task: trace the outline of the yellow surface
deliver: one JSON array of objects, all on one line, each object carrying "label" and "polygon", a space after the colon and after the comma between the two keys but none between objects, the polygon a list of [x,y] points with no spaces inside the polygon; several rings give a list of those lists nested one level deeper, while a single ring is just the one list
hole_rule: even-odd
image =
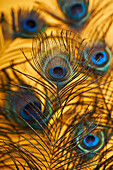
[{"label": "yellow surface", "polygon": [[[18,52],[19,54],[17,60],[18,61],[23,61],[25,59],[23,55],[21,53],[19,49],[19,48],[23,47],[24,48],[28,48],[28,53],[27,57],[29,58],[32,45],[32,39],[27,40],[27,41],[23,39],[23,40],[18,38],[13,42],[10,45],[8,49],[6,49],[5,53],[3,52],[0,59],[0,67],[1,69],[8,66],[8,64],[10,64],[11,59],[14,59],[12,55],[9,57],[7,56],[8,52],[10,52],[11,49],[17,49],[18,47]],[[33,5],[35,5],[34,1],[32,0],[0,0],[0,12],[2,11],[6,11],[6,13],[10,14],[10,9],[13,8],[24,7],[28,7],[32,8]],[[106,37],[106,41],[110,48],[112,49],[113,41],[113,27],[111,27]],[[30,74],[32,73],[32,75],[37,76],[36,72],[33,71],[29,65],[30,64],[26,64],[25,67],[24,66],[24,64],[19,65],[21,66],[17,66],[17,69],[20,69],[22,72],[23,68],[24,68],[25,71]],[[83,31],[81,31],[84,36],[88,37],[89,33],[87,30],[91,30],[90,23],[88,28],[87,26],[86,29]],[[47,2],[52,6],[54,4],[53,0],[48,0],[50,1],[45,0],[45,2]],[[12,137],[14,141],[18,140],[16,135],[12,135],[11,137]],[[103,19],[101,16],[99,21],[98,19],[98,23],[100,22],[101,25],[101,21],[103,21]],[[95,26],[96,25],[95,20],[94,22],[93,19],[91,24]],[[105,9],[105,12],[103,11],[104,14],[108,15],[108,14]],[[113,6],[109,8],[113,10]],[[7,170],[7,168],[3,168],[1,169]],[[31,151],[34,149],[30,148]],[[14,56],[15,58],[15,54],[14,52]],[[54,8],[53,8],[54,10],[56,9]],[[29,148],[29,146],[26,147]],[[53,21],[52,18],[51,20]],[[27,136],[26,134],[25,136]],[[27,52],[27,49],[26,50]],[[30,84],[30,81],[29,82]],[[65,130],[65,127],[64,128]]]}]

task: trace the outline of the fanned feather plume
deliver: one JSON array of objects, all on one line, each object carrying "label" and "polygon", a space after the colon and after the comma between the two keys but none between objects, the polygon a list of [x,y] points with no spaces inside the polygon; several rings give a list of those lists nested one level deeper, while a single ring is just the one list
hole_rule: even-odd
[{"label": "fanned feather plume", "polygon": [[[1,110],[0,123],[1,128],[0,133],[0,168],[21,169],[63,169],[67,170],[78,169],[85,169],[112,168],[112,156],[105,160],[106,155],[113,152],[111,135],[113,135],[112,114],[112,101],[109,102],[112,95],[112,64],[103,72],[100,75],[99,70],[95,73],[91,63],[89,66],[90,61],[97,52],[110,53],[106,46],[96,43],[88,45],[88,43],[77,34],[70,31],[62,30],[53,31],[49,34],[41,33],[37,38],[33,40],[32,51],[32,59],[29,59],[23,49],[21,50],[25,57],[26,61],[17,65],[13,64],[1,70],[0,75],[1,85],[0,92],[1,96],[0,109]],[[106,148],[110,140],[111,138],[111,147]],[[106,99],[107,90],[110,93]],[[99,57],[94,65],[99,62]],[[29,72],[28,66],[31,67]],[[111,53],[110,55],[110,63],[111,61]],[[86,59],[83,55],[86,54]]]},{"label": "fanned feather plume", "polygon": [[112,35],[110,32],[112,30],[113,12],[113,0],[106,1],[92,0],[49,0],[51,1],[36,0],[34,8],[21,7],[16,9],[12,7],[9,14],[3,10],[0,14],[0,169],[11,170],[17,169],[32,170],[90,170],[113,170],[113,82]]}]

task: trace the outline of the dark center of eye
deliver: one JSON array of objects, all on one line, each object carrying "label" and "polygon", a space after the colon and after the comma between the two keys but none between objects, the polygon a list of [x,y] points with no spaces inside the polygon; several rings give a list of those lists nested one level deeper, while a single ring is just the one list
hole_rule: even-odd
[{"label": "dark center of eye", "polygon": [[53,73],[59,75],[60,77],[63,73],[63,69],[60,67],[56,67],[53,69]]},{"label": "dark center of eye", "polygon": [[96,61],[99,61],[102,57],[103,59],[103,54],[101,53],[97,53],[99,54],[96,54],[94,58],[95,58]]},{"label": "dark center of eye", "polygon": [[95,141],[95,137],[93,135],[89,135],[88,137],[87,135],[86,141],[87,143],[94,142]]},{"label": "dark center of eye", "polygon": [[78,4],[76,4],[71,7],[71,12],[73,15],[77,15],[77,14],[82,12],[83,8],[82,10],[82,5]]},{"label": "dark center of eye", "polygon": [[35,21],[34,21],[30,19],[30,20],[27,21],[26,24],[29,28],[34,28],[36,25]]},{"label": "dark center of eye", "polygon": [[35,116],[37,111],[39,113],[41,109],[41,104],[37,102],[32,102],[34,103],[28,103],[24,108],[24,113],[25,115],[29,115],[29,113],[33,115],[34,116]]}]

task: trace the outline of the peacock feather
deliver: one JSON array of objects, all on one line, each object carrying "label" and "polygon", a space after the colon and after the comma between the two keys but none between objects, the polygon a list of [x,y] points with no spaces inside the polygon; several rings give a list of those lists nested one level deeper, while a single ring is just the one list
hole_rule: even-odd
[{"label": "peacock feather", "polygon": [[98,73],[105,72],[107,72],[111,62],[112,54],[110,50],[107,46],[104,41],[97,41],[99,40],[95,41],[92,43],[90,42],[86,47],[84,50],[83,58],[88,60],[88,66],[93,68],[96,71],[98,71]]},{"label": "peacock feather", "polygon": [[[67,27],[73,28],[77,30],[77,31],[81,30],[82,27],[83,31],[88,27],[89,28],[91,22],[90,36],[91,38],[91,35],[95,34],[95,30],[99,28],[100,30],[100,27],[103,31],[103,26],[106,25],[105,29],[107,33],[107,31],[111,25],[112,23],[112,9],[111,11],[108,15],[105,21],[101,24],[103,25],[101,27],[98,22],[98,19],[101,19],[101,16],[107,12],[108,10],[113,4],[112,0],[101,2],[97,0],[96,1],[88,0],[55,0],[52,2],[56,5],[53,6],[45,4],[43,1],[38,0],[36,1],[35,1],[38,8],[42,10],[45,13],[49,15],[53,18],[58,20],[59,21],[63,22],[64,25],[67,24]],[[105,23],[108,18],[109,22]],[[95,21],[96,19],[96,24],[98,23],[98,25],[96,25],[95,26]],[[93,28],[92,28],[94,23],[95,27]],[[106,12],[103,11],[106,9]],[[94,29],[93,33],[92,30],[93,29]],[[89,32],[85,32],[86,34]],[[58,24],[61,25],[61,24],[62,23]],[[55,6],[56,8],[53,7]],[[93,25],[92,23],[93,20]]]},{"label": "peacock feather", "polygon": [[[17,14],[17,20],[16,17],[16,13],[13,8],[11,12],[12,25],[11,23],[12,35],[13,39],[19,37],[26,38],[30,38],[34,37],[37,33],[42,31],[46,29],[47,27],[47,25],[43,18],[41,18],[40,14],[37,10],[33,9],[32,10],[24,9],[20,9],[22,8],[18,9]],[[2,20],[4,20],[8,23],[5,18],[5,14],[2,14]],[[5,29],[4,25],[2,25],[3,34],[5,34],[4,28]],[[6,33],[7,35],[7,32]]]},{"label": "peacock feather", "polygon": [[90,12],[88,10],[89,5],[89,1],[85,0],[86,1],[82,0],[81,1],[75,0],[76,1],[70,0],[72,1],[66,0],[58,0],[59,5],[61,9],[64,14],[67,21],[68,22],[72,23],[77,26],[81,26],[89,17],[90,16]]},{"label": "peacock feather", "polygon": [[50,35],[46,36],[48,35],[46,33],[42,33],[38,38],[36,41],[34,38],[33,44],[33,48],[32,46],[33,51],[32,55],[33,57],[34,67],[32,64],[32,66],[37,72],[39,74],[47,81],[51,82],[56,85],[58,89],[60,89],[65,85],[72,81],[76,77],[82,73],[82,69],[79,65],[80,61],[81,63],[82,44],[82,40],[78,34],[74,34],[71,32],[63,30],[59,31],[51,32]]},{"label": "peacock feather", "polygon": [[[22,52],[26,58],[26,63],[30,64],[32,69],[34,69],[36,77],[30,74],[25,73],[18,69],[17,65],[12,65],[11,68],[1,69],[1,106],[2,120],[5,120],[6,129],[2,128],[3,139],[1,139],[1,157],[5,157],[1,162],[1,167],[6,167],[13,168],[15,164],[16,168],[43,169],[84,169],[88,166],[95,169],[101,159],[103,160],[103,150],[112,136],[112,123],[110,116],[106,107],[102,107],[104,103],[104,100],[100,89],[102,85],[100,80],[104,74],[94,79],[95,74],[93,73],[93,69],[87,69],[87,61],[84,61],[85,67],[82,67],[83,52],[86,46],[81,42],[84,42],[79,36],[69,31],[61,30],[52,32],[48,35],[45,33],[40,34],[37,38],[33,40],[32,61],[29,61],[22,49]],[[61,81],[64,75],[62,72],[69,67],[65,64],[69,64],[75,71],[76,76],[68,83],[61,85],[59,90],[58,85],[48,77],[46,77],[45,64],[48,68],[48,62],[52,62],[49,67],[51,71],[51,65],[53,69],[58,68],[51,74],[48,70],[48,74],[59,82],[59,75]],[[93,95],[93,99],[89,100],[89,95]],[[7,160],[14,162],[14,163],[7,164]],[[13,129],[15,131],[13,135],[17,138],[11,136]],[[76,51],[73,56],[72,49]],[[73,57],[75,60],[74,65],[73,62]],[[89,51],[87,55],[91,55]],[[63,75],[61,77],[60,70]],[[57,77],[53,77],[55,73]],[[55,84],[57,88],[53,88]],[[71,36],[76,38],[74,40]],[[1,127],[3,123],[1,120]],[[55,62],[49,60],[55,60]],[[42,72],[41,69],[45,69]]]},{"label": "peacock feather", "polygon": [[[112,80],[112,50],[106,40],[106,35],[101,37],[99,31],[99,37],[96,33],[87,39],[81,34],[70,29],[72,22],[76,20],[75,26],[80,26],[84,23],[90,23],[96,16],[102,12],[104,8],[108,8],[112,2],[111,0],[107,2],[103,3],[97,1],[92,4],[96,5],[90,11],[90,5],[91,1],[65,1],[56,1],[59,9],[64,15],[63,19],[58,16],[48,8],[43,6],[42,2],[36,3],[40,5],[40,9],[51,15],[62,22],[62,28],[64,23],[68,24],[68,29],[52,28],[45,30],[35,31],[31,28],[36,20],[35,16],[39,16],[36,10],[25,10],[19,9],[16,17],[14,8],[12,11],[13,39],[10,38],[10,29],[1,32],[2,38],[1,43],[3,47],[0,53],[0,113],[0,169],[19,169],[54,170],[92,169],[96,170],[101,169],[113,169],[113,158],[112,154],[113,150],[113,124],[112,101],[113,97]],[[5,14],[2,12],[0,24],[5,29],[11,26],[6,20]],[[2,43],[3,40],[7,42],[7,38],[7,34],[12,43],[7,46]],[[35,37],[31,43],[31,39],[20,39],[23,38],[31,38]],[[74,18],[69,16],[70,13],[74,15]],[[42,22],[46,20],[37,18]],[[3,26],[5,22],[5,27]]]}]

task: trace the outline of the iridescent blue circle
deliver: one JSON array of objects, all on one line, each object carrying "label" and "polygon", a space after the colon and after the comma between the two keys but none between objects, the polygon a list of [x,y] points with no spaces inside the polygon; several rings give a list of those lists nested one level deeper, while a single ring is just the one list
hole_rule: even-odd
[{"label": "iridescent blue circle", "polygon": [[38,114],[41,114],[41,110],[40,112],[41,108],[41,104],[39,102],[35,101],[32,103],[34,104],[30,103],[29,103],[24,106],[25,107],[20,110],[20,116],[24,119],[28,121],[34,120],[34,118],[30,115],[33,115],[36,119],[39,118]]},{"label": "iridescent blue circle", "polygon": [[23,27],[26,31],[31,32],[33,32],[37,30],[37,24],[35,20],[33,19],[28,18],[24,20],[23,23]]},{"label": "iridescent blue circle", "polygon": [[52,78],[60,79],[64,77],[66,75],[66,71],[65,67],[60,66],[56,66],[50,69],[49,70],[49,74],[50,74]]},{"label": "iridescent blue circle", "polygon": [[96,146],[99,142],[99,138],[97,136],[90,134],[86,136],[83,141],[86,146],[88,147],[92,147]]},{"label": "iridescent blue circle", "polygon": [[[102,51],[100,52],[99,52],[95,54],[92,56],[91,61],[94,63],[92,64],[100,65],[104,64],[107,60],[107,56],[106,52]],[[98,58],[97,56],[98,54]],[[100,54],[100,58],[99,56]]]},{"label": "iridescent blue circle", "polygon": [[71,5],[67,8],[67,12],[70,18],[77,20],[81,19],[85,14],[87,10],[85,3],[81,2],[80,3],[76,3]]}]

